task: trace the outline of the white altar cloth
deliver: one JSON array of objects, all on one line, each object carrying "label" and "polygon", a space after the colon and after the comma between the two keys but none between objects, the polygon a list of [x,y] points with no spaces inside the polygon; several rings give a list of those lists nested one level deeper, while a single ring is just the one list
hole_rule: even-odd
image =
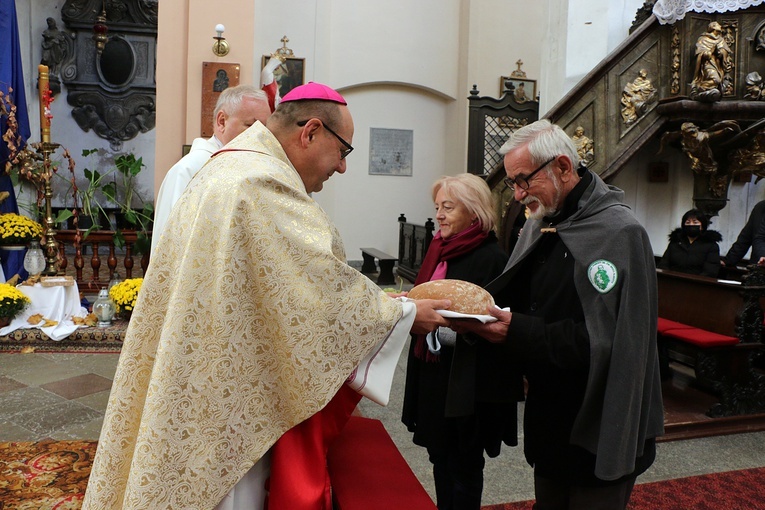
[{"label": "white altar cloth", "polygon": [[[10,324],[0,330],[0,335],[7,335],[17,329],[24,329],[38,328],[53,340],[59,341],[68,336],[78,328],[83,326],[76,325],[71,321],[72,316],[87,317],[87,311],[81,304],[77,283],[71,286],[62,286],[44,287],[38,283],[33,286],[18,285],[17,289],[29,297],[31,302],[29,306],[12,320]],[[57,321],[57,325],[49,327],[42,327],[43,321],[36,325],[28,324],[27,319],[34,314],[41,314],[46,319]]]}]

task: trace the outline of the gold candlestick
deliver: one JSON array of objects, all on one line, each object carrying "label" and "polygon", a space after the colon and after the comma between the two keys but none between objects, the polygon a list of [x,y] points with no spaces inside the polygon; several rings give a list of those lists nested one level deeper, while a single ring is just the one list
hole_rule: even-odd
[{"label": "gold candlestick", "polygon": [[40,149],[43,154],[45,174],[44,183],[45,217],[45,241],[46,267],[43,274],[50,276],[56,275],[58,271],[58,246],[55,237],[55,223],[52,214],[52,189],[51,182],[52,172],[50,166],[50,156],[59,146],[59,144],[47,142],[43,142]]},{"label": "gold candlestick", "polygon": [[50,95],[49,88],[49,71],[48,66],[42,64],[38,66],[39,78],[38,84],[40,105],[40,118],[41,140],[44,143],[50,143],[50,126],[51,124],[48,110],[49,108],[49,99]]}]

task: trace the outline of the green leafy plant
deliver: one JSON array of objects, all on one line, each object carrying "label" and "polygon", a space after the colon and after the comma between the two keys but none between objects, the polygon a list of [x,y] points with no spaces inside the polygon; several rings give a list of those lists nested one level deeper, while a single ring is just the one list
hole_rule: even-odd
[{"label": "green leafy plant", "polygon": [[[98,197],[99,193],[111,203],[118,207],[128,226],[123,228],[137,230],[136,252],[141,253],[149,252],[150,246],[150,233],[153,214],[153,204],[149,202],[144,202],[136,187],[137,177],[144,166],[142,158],[137,158],[131,153],[118,155],[114,161],[114,165],[102,173],[97,170],[83,169],[88,187],[77,191],[82,203],[82,214],[91,218],[93,223],[82,238],[86,238],[88,234],[94,230],[102,228],[100,218],[108,218],[108,213]],[[121,248],[125,246],[125,239],[121,228],[115,224],[114,237],[115,245]],[[88,149],[81,152],[84,158],[99,151],[97,149]],[[136,208],[133,204],[137,200],[143,203],[140,208]]]}]

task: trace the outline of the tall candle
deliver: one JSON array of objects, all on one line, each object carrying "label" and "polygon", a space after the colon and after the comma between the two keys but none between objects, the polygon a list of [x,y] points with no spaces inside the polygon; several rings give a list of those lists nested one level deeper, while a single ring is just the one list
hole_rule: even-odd
[{"label": "tall candle", "polygon": [[50,143],[50,118],[47,112],[49,105],[49,71],[48,66],[42,64],[38,66],[39,78],[38,87],[39,91],[40,109],[41,142],[45,143]]}]

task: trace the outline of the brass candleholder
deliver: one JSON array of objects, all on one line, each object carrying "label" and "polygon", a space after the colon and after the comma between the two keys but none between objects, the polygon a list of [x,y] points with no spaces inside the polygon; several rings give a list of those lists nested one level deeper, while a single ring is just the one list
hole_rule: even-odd
[{"label": "brass candleholder", "polygon": [[55,237],[55,222],[52,213],[52,190],[51,181],[52,175],[50,157],[61,144],[47,142],[43,142],[39,150],[43,156],[43,161],[45,172],[44,194],[45,206],[45,226],[44,230],[45,236],[45,242],[44,249],[46,257],[46,267],[43,273],[48,276],[56,275],[58,270],[58,246]]}]

